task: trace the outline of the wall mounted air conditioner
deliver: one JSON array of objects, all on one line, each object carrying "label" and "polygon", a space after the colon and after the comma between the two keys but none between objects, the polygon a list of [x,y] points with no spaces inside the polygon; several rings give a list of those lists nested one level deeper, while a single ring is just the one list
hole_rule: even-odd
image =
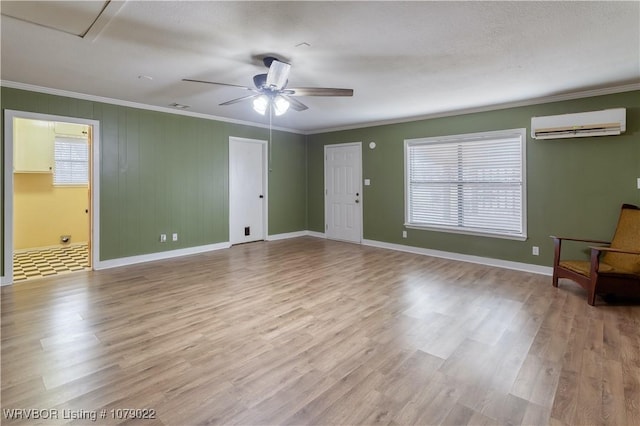
[{"label": "wall mounted air conditioner", "polygon": [[550,116],[540,117],[532,117],[531,122],[531,137],[535,139],[552,139],[586,137],[596,136],[617,135],[625,132],[626,128],[626,108],[616,108],[606,110]]}]

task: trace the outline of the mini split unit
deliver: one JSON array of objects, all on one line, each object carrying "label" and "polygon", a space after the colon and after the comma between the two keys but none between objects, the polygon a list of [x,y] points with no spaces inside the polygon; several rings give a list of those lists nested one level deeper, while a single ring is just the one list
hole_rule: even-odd
[{"label": "mini split unit", "polygon": [[616,108],[606,110],[550,116],[540,117],[532,117],[531,122],[531,137],[534,139],[554,139],[618,135],[625,132],[626,128],[626,108]]}]

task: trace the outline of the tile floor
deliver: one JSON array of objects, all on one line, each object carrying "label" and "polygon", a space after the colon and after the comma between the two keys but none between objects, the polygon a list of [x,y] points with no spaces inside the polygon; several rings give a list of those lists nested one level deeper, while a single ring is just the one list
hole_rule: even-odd
[{"label": "tile floor", "polygon": [[57,248],[39,249],[20,251],[14,252],[13,277],[13,282],[19,282],[29,279],[60,274],[69,272],[89,269],[89,259],[88,248],[86,244],[76,244],[74,245]]}]

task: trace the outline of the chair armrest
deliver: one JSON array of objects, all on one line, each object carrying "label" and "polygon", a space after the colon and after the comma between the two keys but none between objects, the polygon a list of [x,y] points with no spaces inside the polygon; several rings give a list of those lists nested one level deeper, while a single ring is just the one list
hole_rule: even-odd
[{"label": "chair armrest", "polygon": [[[562,240],[588,243],[603,244],[611,244],[607,241],[596,240],[590,239],[580,239],[565,237],[549,236],[553,239],[554,249],[554,259],[553,264],[554,270],[558,267],[561,259],[561,250]],[[591,254],[592,262],[596,261],[596,272],[597,270],[597,265],[600,252],[597,252],[592,249],[592,256]]]},{"label": "chair armrest", "polygon": [[581,239],[565,237],[550,236],[552,239],[557,240],[563,240],[572,241],[583,242],[599,244],[610,244],[610,242],[609,241],[605,241],[589,239]]},{"label": "chair armrest", "polygon": [[623,250],[609,247],[591,246],[590,247],[591,249],[599,252],[602,251],[618,253],[624,254],[639,255],[640,255],[640,251]]},{"label": "chair armrest", "polygon": [[610,252],[615,253],[636,255],[640,255],[640,252],[637,251],[623,250],[609,247],[595,246],[590,246],[591,252],[591,256],[590,260],[591,264],[591,276],[595,276],[599,270],[599,260],[601,252]]}]

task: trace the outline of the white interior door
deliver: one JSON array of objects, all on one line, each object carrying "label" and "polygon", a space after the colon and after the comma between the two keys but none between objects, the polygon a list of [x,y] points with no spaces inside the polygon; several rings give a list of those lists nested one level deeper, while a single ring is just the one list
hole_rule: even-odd
[{"label": "white interior door", "polygon": [[361,143],[330,145],[325,146],[325,215],[326,221],[325,232],[326,238],[360,243],[362,238],[362,202],[361,179]]},{"label": "white interior door", "polygon": [[236,244],[264,240],[266,235],[266,170],[265,160],[266,156],[266,141],[237,138],[230,138],[229,149],[229,204],[230,208],[229,217],[230,228],[229,235],[231,244]]}]

